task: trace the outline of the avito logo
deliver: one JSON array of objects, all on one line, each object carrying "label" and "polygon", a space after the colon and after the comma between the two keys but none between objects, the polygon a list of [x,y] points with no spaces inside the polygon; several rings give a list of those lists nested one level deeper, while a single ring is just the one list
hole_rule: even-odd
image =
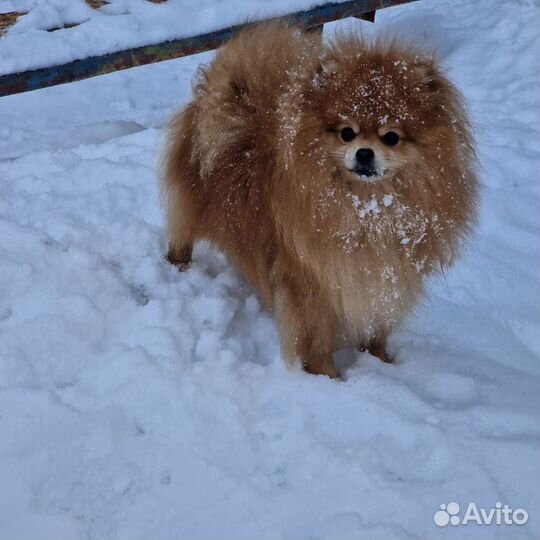
[{"label": "avito logo", "polygon": [[438,527],[465,525],[472,523],[479,525],[522,525],[528,522],[528,512],[521,508],[513,509],[508,505],[497,502],[493,508],[480,508],[473,502],[468,504],[462,518],[460,515],[461,508],[457,502],[451,502],[447,504],[441,504],[439,508],[435,513],[433,517],[435,523]]}]

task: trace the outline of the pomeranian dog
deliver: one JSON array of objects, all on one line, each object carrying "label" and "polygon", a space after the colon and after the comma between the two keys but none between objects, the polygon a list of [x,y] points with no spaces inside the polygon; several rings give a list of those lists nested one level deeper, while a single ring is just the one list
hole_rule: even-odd
[{"label": "pomeranian dog", "polygon": [[237,269],[255,286],[267,307],[275,312],[280,332],[283,357],[289,360],[298,359],[309,373],[337,376],[332,352],[343,346],[357,346],[387,361],[386,338],[421,296],[426,276],[451,264],[474,221],[477,190],[473,141],[460,94],[441,72],[432,57],[398,41],[367,40],[347,33],[326,44],[317,36],[279,22],[249,26],[219,50],[210,67],[200,70],[194,88],[194,99],[172,120],[164,163],[163,184],[169,240],[168,260],[184,270],[190,263],[194,241],[206,240],[223,252]]}]

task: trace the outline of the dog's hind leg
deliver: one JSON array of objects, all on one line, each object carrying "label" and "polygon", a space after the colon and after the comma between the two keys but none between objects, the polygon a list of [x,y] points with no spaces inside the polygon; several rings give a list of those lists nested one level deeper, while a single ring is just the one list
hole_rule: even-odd
[{"label": "dog's hind leg", "polygon": [[180,272],[188,270],[191,264],[193,244],[183,244],[179,249],[169,245],[169,249],[166,257],[167,261],[177,267]]},{"label": "dog's hind leg", "polygon": [[194,235],[198,229],[196,197],[193,190],[193,180],[197,180],[198,169],[193,166],[192,159],[193,152],[191,135],[195,124],[196,107],[192,103],[173,119],[169,127],[168,144],[162,163],[162,195],[166,210],[167,229],[169,244],[167,260],[183,271],[188,268],[191,262],[193,243],[198,238]]},{"label": "dog's hind leg", "polygon": [[167,225],[169,245],[166,259],[181,271],[187,270],[191,263],[194,239],[195,225],[193,211],[188,202],[187,198],[184,198],[177,186],[169,191],[167,205]]}]

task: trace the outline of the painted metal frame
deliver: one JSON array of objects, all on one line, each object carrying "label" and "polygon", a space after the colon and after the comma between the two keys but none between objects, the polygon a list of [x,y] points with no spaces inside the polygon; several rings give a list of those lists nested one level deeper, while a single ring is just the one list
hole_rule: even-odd
[{"label": "painted metal frame", "polygon": [[[59,65],[0,76],[0,97],[76,81],[133,67],[190,55],[217,48],[241,29],[245,25],[237,25],[213,32],[115,52],[99,56],[93,56]],[[348,17],[366,18],[372,21],[376,10],[409,2],[415,0],[350,0],[340,3],[327,3],[308,10],[298,12],[278,18],[306,28],[322,28],[323,24]]]}]

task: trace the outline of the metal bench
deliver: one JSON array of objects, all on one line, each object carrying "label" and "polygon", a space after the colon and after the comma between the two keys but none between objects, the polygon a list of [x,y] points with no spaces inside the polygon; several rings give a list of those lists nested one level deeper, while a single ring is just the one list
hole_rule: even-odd
[{"label": "metal bench", "polygon": [[[183,38],[142,46],[98,56],[92,56],[63,64],[50,66],[32,70],[0,76],[0,97],[80,80],[116,71],[160,61],[172,59],[214,49],[229,39],[245,25],[238,25],[195,36]],[[356,17],[374,22],[376,10],[410,2],[415,0],[350,0],[342,2],[325,3],[309,10],[301,11],[277,18],[316,31],[321,31],[325,23],[349,17]],[[25,14],[11,13],[0,15],[0,37],[4,28],[16,21],[17,17]],[[85,0],[96,9],[107,2],[103,0]],[[148,0],[157,4],[168,0]]]}]

